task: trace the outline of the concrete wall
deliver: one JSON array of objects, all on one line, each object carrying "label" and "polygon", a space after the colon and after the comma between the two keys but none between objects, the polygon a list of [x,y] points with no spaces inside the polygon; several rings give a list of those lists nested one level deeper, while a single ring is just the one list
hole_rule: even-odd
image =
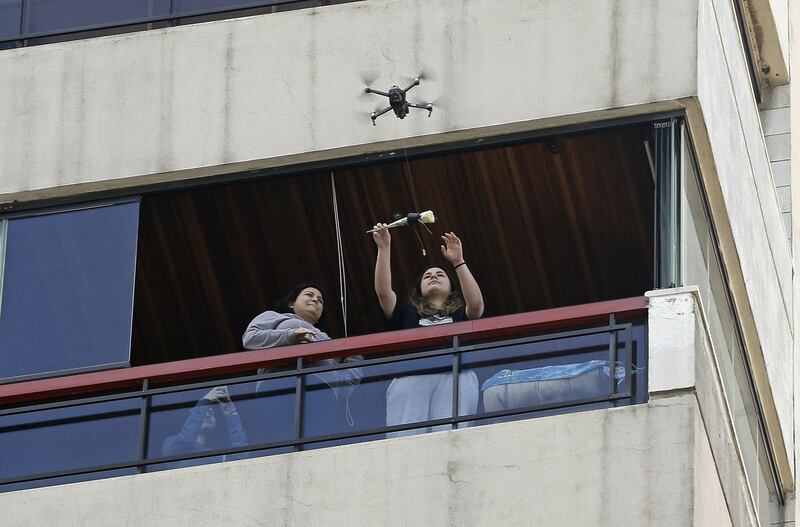
[{"label": "concrete wall", "polygon": [[771,439],[780,455],[784,485],[790,490],[793,486],[793,465],[791,461],[793,448],[793,374],[786,364],[792,364],[792,268],[790,253],[770,168],[770,161],[731,3],[726,0],[700,0],[698,19],[698,99],[702,112],[702,123],[693,122],[693,134],[702,128],[709,144],[700,146],[701,164],[712,201],[712,211],[721,234],[725,262],[734,287],[735,301],[745,328],[748,348],[753,356],[759,390],[763,400],[774,402],[774,411],[767,406],[773,434],[780,425],[780,435]]},{"label": "concrete wall", "polygon": [[[711,340],[707,316],[697,287],[681,288],[649,292],[648,333],[648,353],[649,361],[648,380],[651,397],[657,399],[676,390],[693,390],[699,403],[706,437],[711,449],[715,470],[718,474],[728,511],[734,525],[758,525],[760,517],[765,525],[773,522],[768,511],[759,511],[756,499],[757,492],[750,489],[739,443],[746,438],[737,438],[733,425],[734,410],[731,405],[731,396],[725,396],[717,353],[728,353],[723,349],[716,349]],[[716,515],[714,502],[702,503],[699,498],[694,502],[699,504],[698,515]],[[697,525],[717,525],[720,519]],[[711,486],[706,489],[712,496],[718,491]],[[754,481],[752,489],[757,488]]]},{"label": "concrete wall", "polygon": [[[500,8],[495,0],[369,0],[355,3],[5,51],[0,56],[0,203],[249,169],[383,149],[398,146],[452,140],[458,131],[479,135],[498,125],[507,131],[529,127],[536,120],[677,99],[696,92],[696,0],[508,0]],[[425,80],[408,98],[436,104],[430,120],[422,110],[402,121],[386,114],[373,128],[368,114],[386,103],[381,97],[362,93],[366,84],[385,89],[395,82],[404,84],[420,73]]]},{"label": "concrete wall", "polygon": [[[4,526],[61,525],[235,526],[300,525],[350,526],[355,525],[461,526],[512,525],[645,525],[649,526],[726,525],[727,511],[693,395],[678,395],[638,406],[589,412],[263,458],[0,495]],[[694,519],[695,503],[700,518],[712,514],[720,521],[708,523]]]},{"label": "concrete wall", "polygon": [[[357,3],[0,52],[0,203],[169,181],[380,150],[548,126],[587,114],[596,118],[682,107],[678,99],[697,96],[703,136],[723,205],[720,214],[730,232],[729,264],[742,283],[738,302],[758,337],[753,347],[769,381],[760,385],[775,413],[786,452],[792,452],[792,352],[792,267],[768,156],[729,0],[510,0],[500,9],[494,0],[369,0]],[[387,114],[372,128],[367,115],[384,101],[362,92],[366,82],[379,88],[421,74],[425,77],[411,98],[437,105],[430,120],[420,112],[401,122]]]}]

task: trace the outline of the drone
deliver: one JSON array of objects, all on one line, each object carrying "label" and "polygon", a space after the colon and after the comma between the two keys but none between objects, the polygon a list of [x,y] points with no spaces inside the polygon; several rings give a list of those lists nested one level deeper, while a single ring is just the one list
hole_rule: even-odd
[{"label": "drone", "polygon": [[400,119],[404,119],[409,112],[409,108],[416,108],[428,110],[428,117],[430,117],[433,109],[433,105],[429,103],[424,105],[411,103],[406,100],[406,92],[420,84],[420,79],[418,76],[408,88],[402,89],[397,85],[394,85],[386,92],[375,90],[369,87],[364,88],[366,93],[373,93],[387,97],[389,100],[389,106],[378,112],[373,112],[370,114],[372,121],[374,127],[376,119],[390,110],[394,110],[395,115]]}]

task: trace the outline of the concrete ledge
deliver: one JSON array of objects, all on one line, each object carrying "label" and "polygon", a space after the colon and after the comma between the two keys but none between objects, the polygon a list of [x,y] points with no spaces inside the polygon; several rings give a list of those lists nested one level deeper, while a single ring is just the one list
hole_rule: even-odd
[{"label": "concrete ledge", "polygon": [[[677,525],[726,525],[727,511],[693,394],[675,395],[641,405],[563,415],[270,457],[33,490],[0,495],[0,507],[4,512],[3,524],[8,527],[53,524],[65,525],[236,526],[294,525],[350,526],[355,525],[430,525],[434,526],[533,525],[641,525],[673,527]],[[709,513],[717,520],[707,524]]]}]

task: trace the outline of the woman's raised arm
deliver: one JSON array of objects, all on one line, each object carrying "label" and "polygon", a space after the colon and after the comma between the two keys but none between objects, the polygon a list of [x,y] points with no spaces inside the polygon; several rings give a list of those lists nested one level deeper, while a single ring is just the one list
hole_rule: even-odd
[{"label": "woman's raised arm", "polygon": [[484,300],[479,286],[464,260],[461,240],[452,232],[440,236],[445,245],[440,246],[444,257],[453,265],[458,278],[466,306],[465,310],[466,314],[469,319],[476,319],[482,316],[484,309]]},{"label": "woman's raised arm", "polygon": [[378,252],[376,261],[374,281],[375,291],[385,317],[389,318],[392,314],[396,306],[397,298],[396,293],[392,290],[391,267],[391,236],[388,229],[385,224],[380,223],[375,225],[375,232],[373,232],[373,238],[378,248]]}]

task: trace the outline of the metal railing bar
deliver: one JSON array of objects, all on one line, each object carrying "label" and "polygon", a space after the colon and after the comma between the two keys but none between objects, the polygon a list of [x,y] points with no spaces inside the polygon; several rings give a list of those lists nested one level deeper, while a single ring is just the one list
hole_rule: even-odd
[{"label": "metal railing bar", "polygon": [[397,425],[337,434],[332,434],[267,443],[188,454],[182,454],[95,466],[86,468],[35,474],[22,477],[0,479],[0,485],[7,485],[60,477],[74,476],[118,469],[136,468],[140,465],[152,465],[237,454],[339,440],[398,432],[488,419],[506,417],[542,411],[608,402],[630,398],[630,392],[624,392],[607,396],[588,398],[489,412]]},{"label": "metal railing bar", "polygon": [[[141,459],[147,457],[147,450],[149,434],[150,402],[150,396],[144,395],[142,398],[141,402],[138,444],[138,457]],[[142,391],[147,393],[148,387],[148,380],[144,379],[142,387]],[[144,471],[144,467],[138,467],[140,473]]]},{"label": "metal railing bar", "polygon": [[[616,332],[608,332],[609,340],[609,369],[610,389],[610,393],[614,394],[616,390],[616,375],[615,375],[617,352],[617,345]],[[609,325],[614,326],[616,322],[614,314],[609,314]]]},{"label": "metal railing bar", "polygon": [[[640,315],[647,310],[647,299],[643,297],[630,298],[482,319],[426,328],[410,329],[392,333],[383,333],[338,339],[316,343],[312,351],[300,345],[283,348],[248,351],[99,372],[58,377],[0,385],[0,404],[11,405],[29,404],[42,399],[61,399],[86,394],[118,391],[139,385],[145,377],[152,383],[165,384],[198,379],[211,379],[249,373],[259,368],[284,366],[300,356],[313,361],[350,355],[378,356],[391,352],[405,351],[408,347],[425,348],[448,343],[452,336],[483,338],[494,337],[499,344],[504,336],[535,331],[543,332],[589,325],[612,312],[626,316]],[[413,359],[413,355],[395,356],[389,361]]]},{"label": "metal railing bar", "polygon": [[27,23],[27,0],[23,0],[20,5],[20,13],[19,34],[21,35],[25,33],[27,26],[26,21]]},{"label": "metal railing bar", "polygon": [[[0,416],[31,412],[136,398],[143,396],[152,396],[219,386],[220,384],[235,385],[266,380],[285,378],[339,370],[372,366],[447,355],[453,352],[449,347],[440,349],[364,360],[357,363],[341,363],[333,365],[305,367],[299,371],[295,369],[229,378],[221,378],[193,383],[186,383],[160,388],[149,388],[144,391],[127,392],[30,405],[25,405],[7,409],[0,409]],[[542,342],[592,334],[599,334],[611,331],[621,331],[626,326],[604,326],[599,328],[593,328],[525,337],[458,347],[458,353],[464,353],[535,342]],[[580,353],[573,350],[559,350],[531,355],[539,358]]]},{"label": "metal railing bar", "polygon": [[468,345],[462,345],[458,347],[457,351],[461,352],[485,350],[500,347],[519,345],[528,343],[548,341],[611,332],[624,331],[624,325],[606,325],[602,326],[561,332],[527,336],[499,341],[494,341]]},{"label": "metal railing bar", "polygon": [[[457,351],[459,343],[459,336],[453,336],[452,355],[452,398],[451,415],[458,416],[459,412],[459,408],[460,364],[460,360],[461,354]],[[451,428],[457,428],[457,423],[453,423]]]},{"label": "metal railing bar", "polygon": [[[632,339],[633,341],[632,328],[632,323],[627,323],[625,331],[625,358],[624,362],[625,374],[624,380],[628,383],[628,391],[634,394],[635,390],[634,381],[631,375],[634,361]],[[612,374],[615,374],[615,369]]]},{"label": "metal railing bar", "polygon": [[39,428],[47,428],[47,427],[91,422],[117,418],[134,416],[140,413],[140,407],[130,408],[83,415],[64,417],[60,417],[52,419],[40,420],[33,422],[22,423],[0,426],[0,434],[8,433],[23,430],[33,430]]},{"label": "metal railing bar", "polygon": [[[603,345],[598,345],[576,349],[558,350],[498,357],[481,360],[470,360],[468,364],[470,369],[481,367],[505,364],[524,361],[530,361],[547,359],[573,355],[577,357],[589,354],[605,353],[608,349],[607,343]],[[477,350],[478,352],[483,350]]]},{"label": "metal railing bar", "polygon": [[88,398],[81,398],[22,406],[5,409],[0,409],[0,417],[10,415],[90,404],[129,399],[144,396],[152,396],[206,388],[211,388],[221,385],[236,385],[259,381],[293,377],[299,375],[309,375],[317,373],[370,366],[396,362],[401,362],[424,358],[446,355],[453,351],[446,349],[373,359],[366,359],[357,363],[340,363],[335,365],[312,367],[305,367],[301,372],[294,369],[230,378],[221,378],[193,383],[184,383],[162,388],[150,388],[146,391],[131,391]]},{"label": "metal railing bar", "polygon": [[[299,375],[296,377],[295,398],[294,403],[295,407],[294,422],[294,439],[297,440],[302,437],[303,427],[304,400],[305,398],[305,375]],[[303,358],[297,358],[297,370],[302,370],[303,366]],[[295,445],[295,452],[301,449],[296,445]]]},{"label": "metal railing bar", "polygon": [[[0,486],[59,478],[64,477],[77,476],[112,470],[133,469],[138,467],[140,461],[128,461],[124,462],[113,463],[102,465],[97,465],[83,469],[77,469],[57,471],[42,473],[21,477],[0,479]],[[5,492],[1,487],[0,492]]]}]

